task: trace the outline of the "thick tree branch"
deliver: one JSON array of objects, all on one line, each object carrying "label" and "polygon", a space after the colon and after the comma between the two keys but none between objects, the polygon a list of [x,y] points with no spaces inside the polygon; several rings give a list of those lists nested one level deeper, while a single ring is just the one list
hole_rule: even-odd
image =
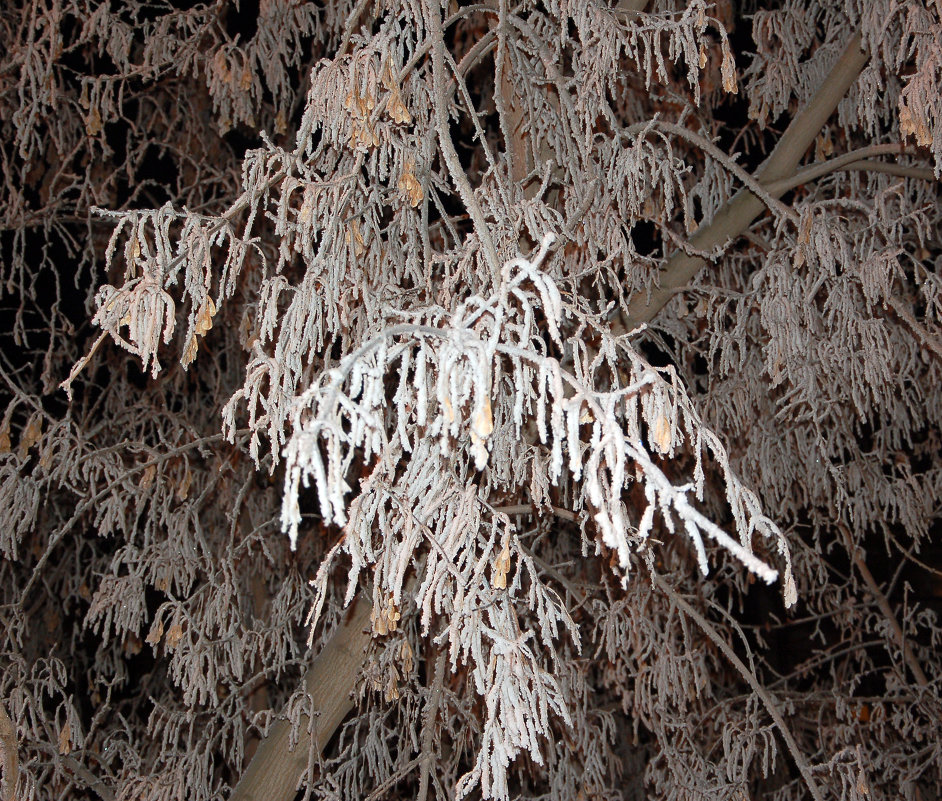
[{"label": "thick tree branch", "polygon": [[229,801],[292,801],[297,791],[298,784],[307,768],[310,750],[322,751],[334,732],[354,705],[352,695],[371,635],[368,623],[371,605],[363,595],[359,595],[345,619],[310,667],[304,679],[306,689],[318,714],[313,721],[306,715],[301,715],[300,728],[302,736],[294,750],[289,749],[291,722],[279,719],[263,739],[235,789]]},{"label": "thick tree branch", "polygon": [[[794,173],[802,157],[849,88],[853,85],[868,60],[868,55],[861,50],[861,36],[855,34],[813,98],[791,123],[769,157],[756,173],[756,181],[767,186]],[[704,259],[679,251],[672,256],[661,273],[658,287],[647,296],[638,292],[621,313],[620,325],[612,325],[615,333],[630,331],[651,320],[679,289],[687,285],[705,263]],[[710,223],[701,227],[691,238],[692,247],[701,251],[709,251],[744,233],[765,207],[765,203],[748,189],[742,189],[718,212]],[[780,197],[784,190],[777,192],[769,191],[772,197]]]}]

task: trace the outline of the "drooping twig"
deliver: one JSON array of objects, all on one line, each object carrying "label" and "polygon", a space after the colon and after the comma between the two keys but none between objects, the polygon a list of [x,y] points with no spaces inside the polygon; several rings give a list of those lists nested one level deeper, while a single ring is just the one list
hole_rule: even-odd
[{"label": "drooping twig", "polygon": [[435,724],[441,704],[443,689],[445,666],[448,651],[443,646],[439,651],[434,670],[434,675],[422,730],[422,738],[420,760],[420,783],[417,801],[426,801],[428,790],[429,778],[434,755],[432,750],[434,736]]},{"label": "drooping twig", "polygon": [[435,98],[434,107],[436,130],[444,160],[462,200],[470,215],[494,284],[499,282],[501,264],[482,210],[459,159],[449,132],[445,82],[445,65],[444,44],[438,4],[428,3],[429,32],[432,42],[432,59],[433,89]]},{"label": "drooping twig", "polygon": [[[223,440],[225,435],[214,434],[194,440],[164,451],[154,458],[131,467],[122,475],[109,483],[99,491],[86,499],[76,507],[71,517],[50,536],[41,556],[33,568],[31,576],[22,591],[18,605],[23,607],[29,594],[37,582],[41,580],[44,568],[54,549],[84,516],[91,509],[101,500],[114,491],[114,486],[146,470],[150,467],[172,460],[184,452],[200,448],[210,443]],[[126,447],[130,444],[124,442],[110,449],[115,450]],[[239,436],[249,434],[248,430],[243,429],[235,433]],[[102,453],[109,449],[99,449],[98,454]]]},{"label": "drooping twig", "polygon": [[772,210],[783,216],[789,216],[797,220],[797,215],[791,208],[777,200],[783,192],[776,194],[741,167],[736,161],[723,151],[709,139],[680,125],[656,119],[630,126],[624,133],[630,135],[643,135],[649,131],[662,130],[692,144],[721,164],[735,177],[742,181],[748,190]]}]

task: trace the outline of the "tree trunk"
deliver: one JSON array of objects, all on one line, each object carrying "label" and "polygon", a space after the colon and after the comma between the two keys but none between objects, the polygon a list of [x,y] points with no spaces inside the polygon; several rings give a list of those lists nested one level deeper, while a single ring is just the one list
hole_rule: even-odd
[{"label": "tree trunk", "polygon": [[289,750],[290,720],[279,720],[262,740],[229,801],[291,801],[296,794],[299,781],[307,769],[310,749],[322,750],[354,704],[352,696],[356,678],[365,658],[366,648],[371,636],[368,622],[371,606],[365,597],[359,594],[345,619],[310,667],[304,678],[305,686],[318,713],[313,721],[305,714],[300,723],[301,737],[295,749]]}]

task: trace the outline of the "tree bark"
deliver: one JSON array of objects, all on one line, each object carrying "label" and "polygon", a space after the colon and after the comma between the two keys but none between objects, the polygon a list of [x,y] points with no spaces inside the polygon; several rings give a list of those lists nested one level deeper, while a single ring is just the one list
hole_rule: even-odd
[{"label": "tree bark", "polygon": [[289,750],[291,722],[283,719],[275,723],[261,742],[231,796],[229,801],[293,801],[298,785],[307,768],[310,750],[321,752],[354,704],[352,696],[357,676],[363,663],[371,634],[369,626],[370,602],[359,594],[343,622],[311,665],[304,677],[305,688],[311,696],[317,715],[313,720],[307,715],[302,716],[300,724],[301,736],[295,750]]},{"label": "tree bark", "polygon": [[0,751],[2,755],[0,762],[3,768],[3,776],[2,797],[3,801],[16,801],[16,793],[19,773],[18,764],[18,750],[15,727],[7,713],[4,705],[0,702]]}]

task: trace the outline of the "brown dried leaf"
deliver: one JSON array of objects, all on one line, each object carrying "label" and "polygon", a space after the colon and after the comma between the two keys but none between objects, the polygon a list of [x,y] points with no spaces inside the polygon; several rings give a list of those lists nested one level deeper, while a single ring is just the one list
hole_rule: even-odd
[{"label": "brown dried leaf", "polygon": [[183,637],[182,625],[175,623],[167,630],[165,639],[167,646],[171,649],[175,649],[182,639]]},{"label": "brown dried leaf", "polygon": [[215,304],[211,297],[207,296],[202,304],[198,313],[195,328],[197,335],[204,336],[213,326],[212,320],[217,311]]},{"label": "brown dried leaf", "polygon": [[190,338],[185,348],[181,361],[183,367],[187,367],[195,360],[198,349],[198,336],[194,333]]},{"label": "brown dried leaf", "polygon": [[472,429],[473,433],[483,440],[487,438],[493,431],[493,418],[491,402],[489,396],[485,396],[483,403],[476,413],[472,425]]},{"label": "brown dried leaf", "polygon": [[403,168],[403,171],[398,183],[398,188],[401,194],[411,207],[415,208],[421,203],[424,197],[424,191],[421,184],[416,177],[414,173],[414,160],[410,158],[406,162]]},{"label": "brown dried leaf", "polygon": [[400,657],[402,665],[403,674],[407,676],[412,673],[413,663],[413,651],[409,642],[410,641],[404,639],[400,648]]},{"label": "brown dried leaf", "polygon": [[152,646],[156,647],[159,643],[164,633],[163,620],[158,619],[152,626],[147,636],[145,641]]},{"label": "brown dried leaf", "polygon": [[30,418],[22,434],[18,449],[18,457],[25,458],[28,452],[39,440],[42,434],[42,417],[37,413]]},{"label": "brown dried leaf", "polygon": [[100,113],[97,108],[92,108],[86,117],[86,131],[89,136],[95,136],[101,132],[102,128],[102,121]]},{"label": "brown dried leaf", "polygon": [[150,464],[144,469],[139,485],[141,489],[147,489],[153,482],[157,472],[156,465]]},{"label": "brown dried leaf", "polygon": [[192,474],[188,467],[187,467],[183,476],[180,480],[177,486],[177,498],[182,501],[187,499],[192,482]]},{"label": "brown dried leaf", "polygon": [[672,428],[671,421],[666,414],[660,413],[656,419],[653,427],[652,436],[652,442],[660,453],[665,453],[670,449],[672,441]]},{"label": "brown dried leaf", "polygon": [[735,62],[729,47],[724,42],[723,52],[723,56],[721,64],[721,73],[723,82],[723,86],[726,91],[733,94],[738,94],[738,85],[736,75]]},{"label": "brown dried leaf", "polygon": [[492,586],[497,589],[506,589],[507,585],[507,575],[511,566],[511,558],[510,554],[509,543],[505,542],[501,552],[495,561],[493,569]]},{"label": "brown dried leaf", "polygon": [[70,724],[67,720],[59,732],[58,741],[58,752],[62,755],[68,755],[71,751],[71,728]]}]

